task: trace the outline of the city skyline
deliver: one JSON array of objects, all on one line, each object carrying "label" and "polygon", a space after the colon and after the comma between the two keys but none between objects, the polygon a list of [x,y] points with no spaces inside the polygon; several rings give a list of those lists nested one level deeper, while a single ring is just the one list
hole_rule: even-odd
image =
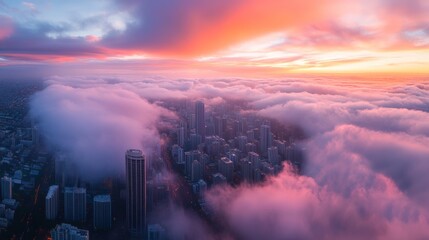
[{"label": "city skyline", "polygon": [[265,0],[95,0],[91,1],[29,0],[0,0],[0,239],[107,240],[111,239],[184,240],[298,239],[313,240],[374,239],[378,240],[429,239],[429,120],[429,0]]}]

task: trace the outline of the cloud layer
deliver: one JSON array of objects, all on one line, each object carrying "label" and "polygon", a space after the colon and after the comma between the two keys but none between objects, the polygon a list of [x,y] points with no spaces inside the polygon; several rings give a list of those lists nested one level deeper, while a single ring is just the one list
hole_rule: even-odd
[{"label": "cloud layer", "polygon": [[160,142],[157,130],[157,122],[162,115],[175,116],[169,111],[146,101],[134,93],[126,90],[103,86],[83,89],[70,87],[62,85],[51,85],[44,90],[34,95],[31,104],[31,115],[36,121],[49,147],[54,151],[67,154],[70,161],[76,163],[78,169],[87,179],[96,180],[100,177],[122,174],[124,167],[124,155],[126,150],[130,148],[143,149],[148,156]]},{"label": "cloud layer", "polygon": [[[218,236],[203,222],[198,223],[200,231],[194,234],[209,236],[213,238],[274,239],[423,239],[428,238],[429,217],[427,175],[429,168],[429,124],[429,83],[424,80],[381,81],[351,80],[339,78],[311,78],[278,80],[270,79],[233,79],[199,80],[191,79],[171,80],[162,78],[150,79],[87,77],[52,77],[49,87],[35,96],[32,103],[32,115],[37,118],[48,142],[53,146],[68,151],[78,159],[83,159],[81,166],[92,170],[101,163],[107,169],[123,162],[123,150],[129,146],[146,147],[157,142],[156,122],[161,115],[172,114],[152,103],[178,99],[204,99],[209,104],[226,104],[232,100],[244,101],[249,105],[243,112],[256,114],[276,120],[286,125],[293,124],[299,125],[306,133],[309,139],[299,144],[306,150],[307,159],[301,176],[296,176],[288,168],[262,185],[218,188],[210,190],[207,195],[207,201],[213,209],[218,220],[226,223],[227,228]],[[198,217],[179,209],[173,209],[182,228],[172,234],[186,235],[198,221]]]}]

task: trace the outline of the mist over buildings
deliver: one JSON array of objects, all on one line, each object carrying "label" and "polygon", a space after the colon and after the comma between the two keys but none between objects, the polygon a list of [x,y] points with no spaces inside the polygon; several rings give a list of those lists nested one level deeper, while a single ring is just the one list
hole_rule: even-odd
[{"label": "mist over buildings", "polygon": [[202,220],[182,209],[169,209],[176,217],[164,220],[172,226],[177,225],[181,231],[188,231],[196,236],[212,236],[213,238],[268,239],[421,239],[428,238],[429,216],[429,179],[427,173],[429,169],[429,82],[413,83],[400,82],[387,84],[377,83],[368,84],[334,80],[315,81],[306,79],[267,80],[237,79],[203,80],[185,79],[179,80],[157,79],[140,80],[101,78],[94,79],[64,78],[57,77],[49,79],[47,88],[33,96],[31,104],[31,115],[37,123],[46,142],[52,149],[67,153],[83,173],[101,177],[110,174],[120,174],[123,169],[123,155],[126,149],[133,147],[149,152],[161,140],[157,128],[163,117],[175,118],[174,113],[162,106],[162,101],[203,99],[208,105],[228,104],[232,101],[241,101],[247,105],[242,114],[255,114],[278,121],[286,125],[296,125],[302,128],[308,138],[300,143],[306,150],[307,159],[301,175],[297,175],[286,166],[283,172],[262,184],[253,186],[223,187],[211,189],[206,197],[216,216],[229,226],[225,233],[218,235],[209,230]]}]

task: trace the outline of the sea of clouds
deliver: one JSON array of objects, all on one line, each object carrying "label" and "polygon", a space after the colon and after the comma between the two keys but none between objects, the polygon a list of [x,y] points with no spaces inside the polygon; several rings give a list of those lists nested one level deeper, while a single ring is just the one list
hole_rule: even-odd
[{"label": "sea of clouds", "polygon": [[429,109],[429,81],[360,81],[336,78],[268,79],[263,80],[241,79],[148,79],[142,80],[114,78],[66,77],[52,77],[46,83],[46,88],[32,97],[31,106],[31,115],[36,121],[48,145],[53,149],[67,152],[83,172],[92,176],[103,176],[124,171],[123,157],[126,149],[132,147],[150,151],[160,140],[157,129],[161,117],[176,118],[175,114],[158,104],[163,101],[178,99],[204,99],[208,105],[237,100],[247,102],[249,107],[246,111],[276,120],[282,123],[299,125],[309,138],[300,144],[306,149],[307,161],[301,176],[297,176],[287,167],[280,174],[257,186],[224,187],[211,189],[206,197],[216,216],[226,226],[223,232],[217,234],[196,216],[181,209],[173,208],[170,213],[175,214],[163,223],[175,227],[170,229],[170,235],[186,235],[196,239],[394,239],[429,239]]}]

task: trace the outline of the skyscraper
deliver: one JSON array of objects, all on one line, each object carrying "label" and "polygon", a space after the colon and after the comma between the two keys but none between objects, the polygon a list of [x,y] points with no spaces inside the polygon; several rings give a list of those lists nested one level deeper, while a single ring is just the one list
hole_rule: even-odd
[{"label": "skyscraper", "polygon": [[228,182],[231,182],[233,177],[233,175],[234,165],[232,161],[226,157],[222,157],[218,162],[218,166],[219,172],[223,175],[224,175]]},{"label": "skyscraper", "polygon": [[66,187],[64,190],[64,208],[65,220],[71,222],[85,222],[86,220],[86,189],[84,188],[70,187]]},{"label": "skyscraper", "polygon": [[203,178],[203,170],[202,165],[198,160],[194,160],[192,163],[191,172],[191,181],[195,182]]},{"label": "skyscraper", "polygon": [[145,158],[140,150],[132,149],[127,150],[125,155],[126,167],[126,211],[127,223],[130,233],[134,236],[144,236],[145,232],[146,220],[146,173]]},{"label": "skyscraper", "polygon": [[184,127],[179,127],[177,130],[177,138],[178,144],[180,147],[184,147],[185,143],[185,131]]},{"label": "skyscraper", "polygon": [[205,140],[205,107],[203,102],[199,101],[198,100],[195,104],[196,125],[196,134],[201,136],[201,139],[203,143]]},{"label": "skyscraper", "polygon": [[261,125],[260,130],[260,150],[263,155],[267,152],[268,146],[269,148],[272,144],[272,140],[271,129],[269,125]]},{"label": "skyscraper", "polygon": [[51,186],[50,186],[47,194],[45,198],[45,213],[46,219],[47,219],[51,220],[56,219],[58,212],[59,191],[59,186],[57,185],[53,185]]},{"label": "skyscraper", "polygon": [[5,175],[2,179],[1,177],[1,187],[2,199],[11,199],[12,197],[12,179],[6,176]]},{"label": "skyscraper", "polygon": [[278,148],[276,147],[269,147],[268,150],[268,160],[272,165],[276,165],[279,164],[279,157]]},{"label": "skyscraper", "polygon": [[94,229],[109,229],[111,226],[111,199],[110,195],[95,195],[93,199],[93,221]]}]

